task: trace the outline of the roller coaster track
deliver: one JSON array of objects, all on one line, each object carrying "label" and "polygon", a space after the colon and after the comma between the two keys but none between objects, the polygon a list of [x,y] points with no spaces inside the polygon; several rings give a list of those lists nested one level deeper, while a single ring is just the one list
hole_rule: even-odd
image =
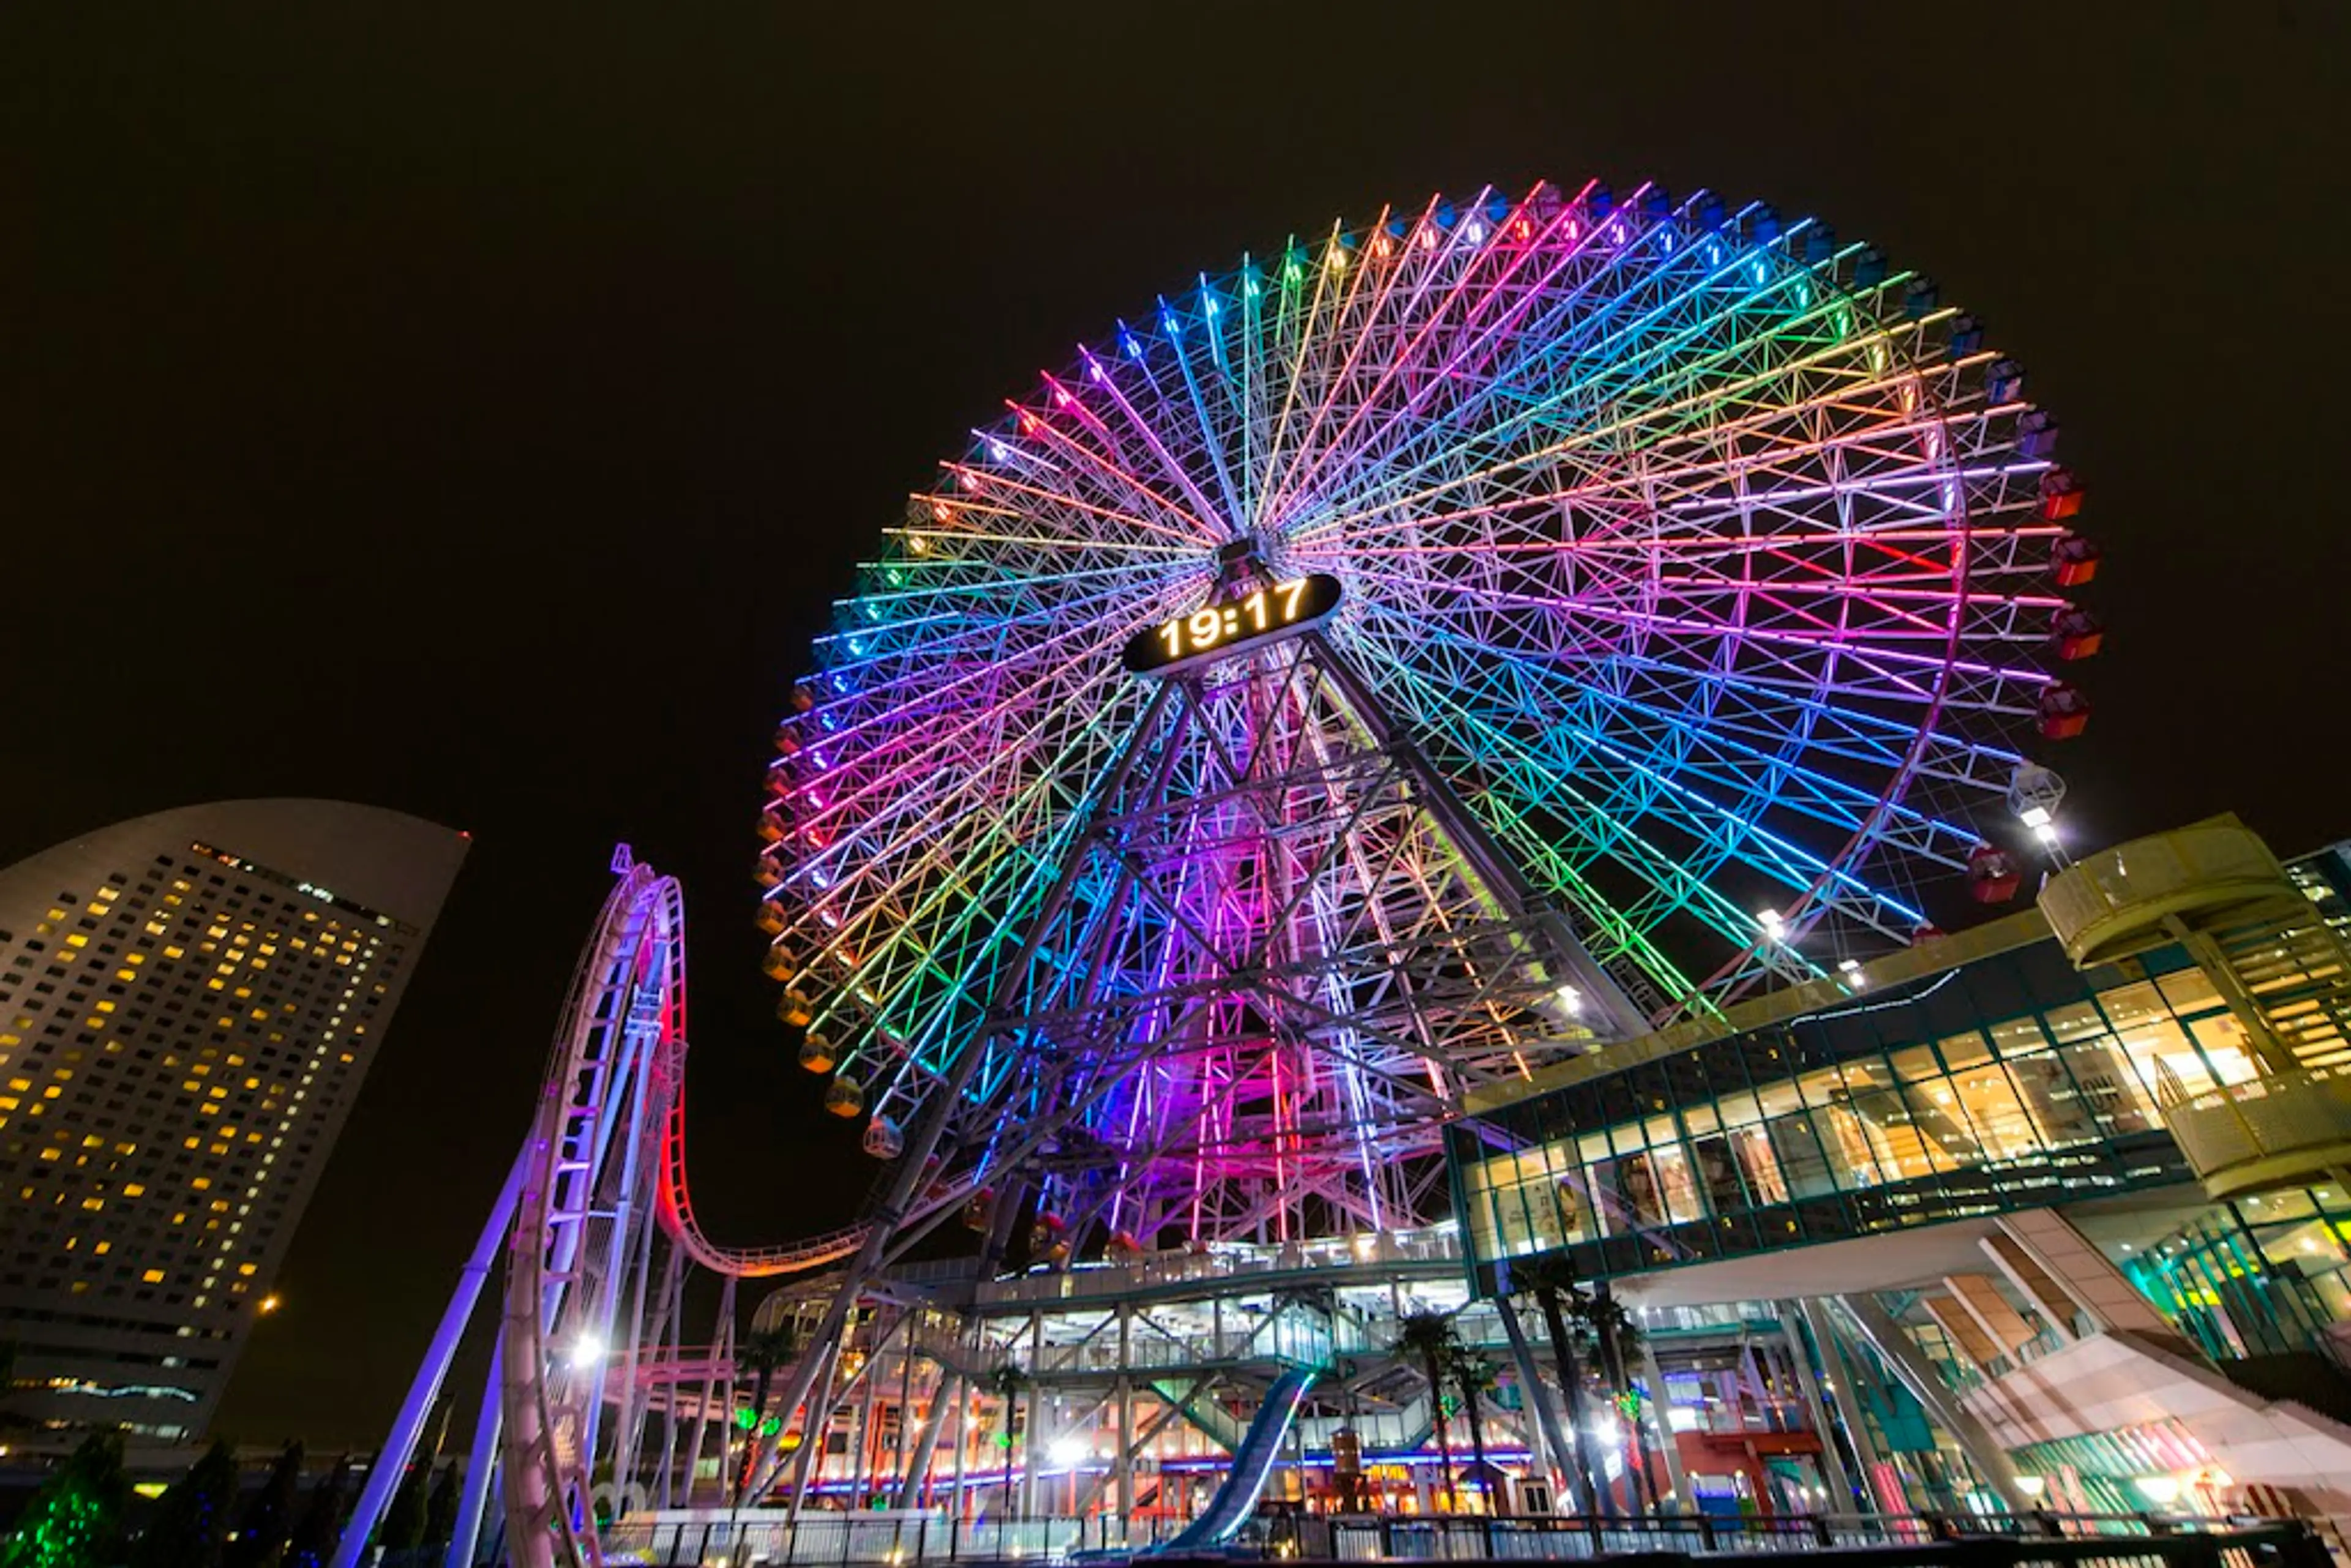
[{"label": "roller coaster track", "polygon": [[[810,1272],[852,1260],[880,1239],[862,1223],[785,1245],[741,1249],[716,1245],[696,1223],[685,1155],[684,1082],[688,1055],[684,907],[680,885],[622,852],[612,864],[618,879],[581,952],[550,1049],[528,1137],[383,1448],[387,1453],[412,1453],[478,1300],[503,1260],[496,1354],[476,1440],[502,1467],[507,1560],[516,1568],[601,1568],[601,1546],[588,1520],[599,1474],[622,1480],[646,1462],[651,1422],[661,1424],[655,1475],[691,1474],[714,1412],[723,1431],[737,1369],[730,1324],[706,1347],[682,1341],[683,1277],[694,1266],[728,1279],[721,1317],[730,1315],[734,1281]],[[402,1469],[387,1464],[371,1476],[331,1568],[353,1568]],[[929,1181],[893,1229],[935,1217],[969,1197],[976,1176]],[[487,1503],[486,1468],[469,1477],[461,1519],[464,1552],[469,1554]],[[681,1439],[690,1458],[681,1473],[673,1459]]]}]

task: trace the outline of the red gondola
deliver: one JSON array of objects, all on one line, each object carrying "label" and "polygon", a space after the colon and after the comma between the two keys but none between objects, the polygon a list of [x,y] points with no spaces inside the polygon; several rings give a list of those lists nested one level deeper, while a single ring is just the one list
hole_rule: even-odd
[{"label": "red gondola", "polygon": [[2022,872],[2013,859],[2006,852],[1989,844],[1980,844],[1969,856],[1967,874],[1970,894],[1979,903],[1989,904],[2007,902],[2015,896],[2022,884]]},{"label": "red gondola", "polygon": [[2098,546],[2086,537],[2068,532],[2059,538],[2053,548],[2051,568],[2053,580],[2060,587],[2074,587],[2088,583],[2096,574],[2101,553]]},{"label": "red gondola", "polygon": [[2058,521],[2072,517],[2080,511],[2085,494],[2085,489],[2069,470],[2059,468],[2048,471],[2041,479],[2037,514],[2042,521]]},{"label": "red gondola", "polygon": [[2054,653],[2061,660],[2074,661],[2091,657],[2100,651],[2103,639],[2103,625],[2086,611],[2077,608],[2067,608],[2058,612],[2053,620],[2052,638]]},{"label": "red gondola", "polygon": [[2037,727],[2041,735],[2048,739],[2066,739],[2079,736],[2086,727],[2091,709],[2088,698],[2075,687],[2063,682],[2053,684],[2045,689],[2039,706]]}]

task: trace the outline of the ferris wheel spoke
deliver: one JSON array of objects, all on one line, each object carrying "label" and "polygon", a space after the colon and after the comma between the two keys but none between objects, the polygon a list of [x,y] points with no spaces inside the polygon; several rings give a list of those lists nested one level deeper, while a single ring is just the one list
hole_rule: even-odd
[{"label": "ferris wheel spoke", "polygon": [[[1125,423],[1151,450],[1161,471],[1185,493],[1196,513],[1202,519],[1215,518],[1228,522],[1235,516],[1228,477],[1225,475],[1220,453],[1215,445],[1208,446],[1226,502],[1221,509],[1199,489],[1190,469],[1170,452],[1157,428],[1138,412],[1118,383],[1118,375],[1090,351],[1081,349],[1088,382],[1102,389],[1118,408]],[[1143,373],[1155,394],[1159,396],[1159,388],[1145,370]]]},{"label": "ferris wheel spoke", "polygon": [[[1689,747],[1703,750],[1711,759],[1706,766],[1717,784],[1750,794],[1751,811],[1765,800],[1849,832],[1881,805],[1883,797],[1792,759],[1802,754],[1822,754],[1899,775],[1905,755],[1889,735],[1865,751],[1846,750],[1817,735],[1819,725],[1835,720],[1835,712],[1823,703],[1777,703],[1750,720],[1730,718],[1709,708],[1705,698],[1723,694],[1671,694],[1655,702],[1570,678],[1567,671],[1522,662],[1510,666],[1512,678],[1526,689],[1495,699],[1502,712],[1523,704],[1594,705],[1608,711],[1589,720],[1595,733],[1622,733],[1682,747],[1686,764]],[[1896,806],[1896,815],[1918,826],[1959,834],[1960,855],[1974,843],[1973,834],[1936,823],[1909,808]],[[1478,661],[1464,659],[1465,690],[1476,690]],[[1486,653],[1482,645],[1468,641],[1474,653]],[[1792,785],[1802,792],[1792,796],[1782,792]]]},{"label": "ferris wheel spoke", "polygon": [[[1343,350],[1338,362],[1316,376],[1322,388],[1294,448],[1302,455],[1312,451],[1314,442],[1365,350],[1372,346],[1374,335],[1367,330],[1349,334],[1333,330],[1319,334],[1319,340]],[[1375,272],[1381,280],[1365,309],[1375,319],[1404,272],[1400,267],[1380,267],[1370,258],[1350,267],[1342,232],[1335,229],[1324,250],[1323,270],[1342,273],[1348,293],[1339,310],[1340,315]],[[1275,442],[1263,491],[1265,497],[1261,526],[1279,518],[1292,476],[1279,466],[1283,443]],[[1370,227],[1372,233],[1384,238],[1391,210],[1384,207]],[[1293,385],[1301,379],[1293,373]]]},{"label": "ferris wheel spoke", "polygon": [[[874,1004],[878,1015],[898,1009],[929,1015],[908,1020],[907,1070],[936,1076],[946,1065],[925,1055],[935,1041],[967,1034],[979,1020],[973,979],[1019,937],[1019,925],[1059,868],[1052,843],[1070,824],[1035,808],[1053,786],[1050,767],[1040,769],[1015,805],[1023,809],[988,824],[977,886],[958,880],[939,887],[897,927],[879,955],[894,959],[916,958],[911,972],[893,986],[891,998]],[[935,915],[945,925],[928,947],[917,948],[912,934]],[[905,988],[931,979],[930,1004],[902,1002]],[[1075,742],[1070,751],[1047,762],[1066,764],[1074,760]],[[1034,845],[1024,829],[1032,818],[1040,827]],[[950,1027],[948,1013],[964,1014],[963,1029]],[[965,1049],[982,1049],[985,1042],[974,1040]]]},{"label": "ferris wheel spoke", "polygon": [[[1200,576],[1196,569],[1171,574],[1165,561],[1150,561],[1012,577],[990,576],[913,592],[895,591],[886,599],[863,601],[867,622],[848,630],[824,633],[811,641],[821,649],[843,651],[830,664],[827,677],[884,669],[915,653],[927,660],[952,655],[958,642],[993,638],[999,647],[1008,625],[1050,624],[1052,619],[1097,605],[1132,605],[1140,592],[1155,596],[1172,581],[1181,583]],[[936,600],[951,596],[958,601],[922,614],[893,614],[892,608],[922,599]],[[1082,591],[1040,599],[1032,591],[1085,584]],[[1016,595],[1030,601],[1017,610],[1007,601]]]},{"label": "ferris wheel spoke", "polygon": [[[1051,679],[1063,662],[1083,654],[1102,655],[1126,641],[1127,626],[1089,622],[1084,612],[1091,607],[1134,602],[1114,586],[999,618],[993,627],[977,623],[968,632],[974,640],[992,635],[995,646],[970,648],[971,661],[946,656],[964,634],[923,645],[920,658],[894,660],[877,670],[883,677],[852,686],[844,678],[836,688],[837,698],[816,708],[813,716],[825,733],[819,744],[845,744],[911,716],[935,716],[945,702],[963,695],[984,701],[999,686],[1006,667],[1035,666],[1033,674]],[[1016,643],[1010,633],[1023,630],[1042,630],[1045,634]],[[1050,630],[1061,621],[1071,622],[1064,630]]]},{"label": "ferris wheel spoke", "polygon": [[[861,563],[861,571],[885,571],[891,568],[939,570],[960,564],[954,557],[923,559],[935,549],[977,545],[992,553],[972,558],[977,563],[993,564],[1035,556],[1042,564],[1064,556],[1090,559],[1102,554],[1196,563],[1199,547],[1191,543],[1161,543],[1100,538],[1082,538],[1040,532],[1008,533],[953,525],[940,518],[935,526],[913,526],[885,531],[902,541],[909,554],[892,562]],[[959,515],[968,510],[947,497],[916,497]],[[1015,522],[1027,520],[1020,511],[991,509],[989,516]],[[886,592],[872,596],[886,601],[899,595]]]},{"label": "ferris wheel spoke", "polygon": [[[1739,837],[1723,838],[1722,822],[1765,835],[1785,868],[1792,854],[1798,873],[1808,877],[1821,870],[1803,852],[1769,834],[1760,820],[1766,802],[1850,833],[1879,800],[1797,761],[1813,716],[1800,710],[1782,714],[1778,751],[1739,743],[1708,719],[1694,720],[1687,710],[1667,711],[1644,706],[1600,686],[1569,682],[1535,665],[1523,663],[1507,667],[1517,690],[1496,693],[1489,700],[1504,711],[1584,711],[1583,727],[1551,726],[1550,736],[1573,739],[1579,749],[1552,760],[1562,772],[1583,772],[1593,752],[1611,757],[1610,773],[1624,782],[1626,791],[1610,810],[1653,809],[1661,794],[1713,816],[1692,830],[1701,841],[1719,841],[1738,848]],[[1673,777],[1665,777],[1653,766],[1633,768],[1612,755],[1632,741],[1646,742],[1648,758],[1670,759]],[[1473,656],[1458,662],[1454,673],[1458,691],[1475,693],[1493,685],[1479,676],[1480,662]],[[1689,787],[1685,772],[1744,798],[1739,804],[1712,799]],[[1793,784],[1802,793],[1790,797],[1782,791]]]},{"label": "ferris wheel spoke", "polygon": [[[1552,377],[1543,364],[1496,370],[1454,415],[1452,424],[1464,433],[1396,466],[1385,483],[1405,486],[1474,452],[1505,447],[1520,432],[1541,429],[1558,410],[1579,405],[1594,411],[1631,390],[1662,393],[1641,369],[1641,355],[1625,352],[1625,339],[1604,336],[1610,329],[1628,337],[1658,320],[1678,297],[1626,321],[1608,311],[1578,322],[1577,333],[1547,350],[1546,361],[1582,361],[1612,372],[1623,385],[1611,393],[1587,376]],[[1550,302],[1552,313],[1573,320],[1581,305],[1640,253],[1638,245],[1621,245],[1599,256],[1599,267]],[[1687,327],[1681,337],[1656,343],[1650,357],[1662,359],[1752,300],[1753,293],[1743,287],[1724,291],[1728,299],[1717,315]],[[1454,485],[1485,480],[1517,465],[1506,462],[1502,466],[1440,479],[1436,491],[1389,498],[1391,504],[1413,506]],[[1702,275],[1686,286],[1685,293],[1699,293],[1709,279]],[[1516,405],[1508,413],[1488,419],[1490,407],[1506,402]],[[1685,380],[1698,380],[1695,364],[1682,373]],[[1539,447],[1529,462],[1555,455]],[[1530,382],[1548,388],[1539,392],[1523,390]],[[1586,329],[1604,334],[1595,339],[1583,335]],[[1542,337],[1539,318],[1531,336]]]},{"label": "ferris wheel spoke", "polygon": [[[1802,889],[1826,878],[1858,908],[1891,907],[1902,919],[1892,928],[1882,915],[1866,920],[1873,927],[1900,931],[1916,925],[1921,916],[1763,823],[1766,806],[1812,818],[1846,836],[1860,831],[1880,801],[1837,798],[1833,779],[1802,768],[1784,755],[1750,758],[1766,770],[1760,777],[1738,768],[1708,769],[1688,754],[1691,747],[1719,752],[1720,741],[1697,727],[1656,722],[1595,687],[1541,692],[1538,700],[1564,706],[1543,737],[1547,747],[1565,742],[1567,749],[1545,752],[1519,743],[1520,754],[1562,779],[1599,772],[1624,781],[1619,794],[1604,801],[1575,791],[1577,809],[1611,821],[1647,816],[1792,888]],[[1488,747],[1502,729],[1463,702],[1455,706]],[[1776,787],[1800,780],[1813,789],[1810,800],[1790,798]],[[1652,759],[1671,755],[1680,747],[1683,767],[1667,771]],[[1734,915],[1730,935],[1742,936],[1752,930],[1751,919]],[[1728,789],[1743,799],[1720,800],[1700,786],[1708,782]],[[1532,667],[1516,667],[1520,679],[1536,677]],[[1691,869],[1691,881],[1704,883],[1703,872]]]},{"label": "ferris wheel spoke", "polygon": [[[1390,335],[1398,340],[1375,380],[1356,397],[1343,424],[1328,441],[1316,444],[1315,438],[1342,389],[1344,374],[1329,378],[1326,394],[1301,444],[1301,461],[1267,501],[1266,517],[1280,520],[1290,497],[1307,489],[1326,467],[1352,465],[1364,454],[1348,441],[1365,416],[1377,413],[1384,425],[1409,419],[1419,413],[1423,402],[1474,349],[1491,347],[1499,329],[1494,324],[1479,329],[1474,342],[1451,353],[1441,371],[1396,403],[1383,403],[1381,395],[1410,371],[1426,369],[1422,354],[1447,328],[1456,305],[1468,295],[1472,308],[1458,330],[1470,330],[1489,303],[1505,298],[1499,287],[1537,250],[1531,243],[1518,251],[1495,287],[1471,295],[1476,260],[1456,267],[1431,308],[1417,309],[1447,257],[1436,254],[1452,244],[1442,239],[1422,250],[1425,261]],[[1395,282],[1412,269],[1415,235],[1434,236],[1437,203],[1433,200],[1384,271],[1387,277],[1373,310],[1388,302]],[[1570,265],[1573,250],[1552,258],[1534,285],[1526,289],[1519,304],[1507,307],[1502,325],[1513,320],[1538,298],[1541,287]],[[1544,240],[1557,225],[1574,223],[1575,207],[1571,201],[1544,222]],[[1350,372],[1374,334],[1359,332],[1343,371]],[[1536,197],[1532,194],[1515,209],[1523,222]],[[1386,213],[1373,232],[1384,230]],[[1537,196],[1550,188],[1538,185]]]},{"label": "ferris wheel spoke", "polygon": [[[1075,460],[1098,481],[1146,504],[1155,513],[1190,524],[1189,537],[1196,543],[1215,543],[1220,535],[1204,516],[1197,515],[1165,496],[1104,451],[1076,439],[1057,422],[1064,415],[1107,441],[1107,430],[1072,393],[1050,377],[1045,378],[1053,393],[1052,406],[1037,412],[1008,401],[1006,406],[1012,413],[1021,436],[1044,444]],[[1166,529],[1173,537],[1185,537],[1185,530]]]},{"label": "ferris wheel spoke", "polygon": [[[1250,353],[1238,371],[1228,362],[1224,334],[1217,319],[1223,313],[1203,274],[1198,283],[1202,299],[1200,338],[1209,345],[1219,407],[1228,410],[1222,423],[1210,411],[1210,402],[1192,357],[1178,341],[1173,344],[1175,361],[1184,386],[1199,446],[1214,470],[1226,505],[1225,517],[1228,525],[1237,525],[1250,517],[1250,502],[1247,488],[1251,462],[1251,407],[1249,399]],[[1175,309],[1164,297],[1159,301],[1162,321],[1172,336],[1176,332]],[[1239,315],[1245,322],[1253,313],[1255,292],[1253,285],[1245,293]],[[1241,402],[1237,412],[1231,409],[1232,382],[1237,382]],[[1251,333],[1244,340],[1253,355],[1255,339]]]},{"label": "ferris wheel spoke", "polygon": [[[1430,596],[1416,580],[1367,571],[1358,565],[1355,576],[1388,587],[1421,618],[1479,628],[1511,627],[1512,635],[1498,636],[1490,630],[1471,631],[1496,656],[1513,660],[1532,656],[1575,664],[1685,668],[1693,675],[1734,685],[1765,701],[1779,688],[1822,698],[1915,706],[1941,703],[2023,715],[2031,705],[2000,704],[1996,695],[2006,683],[2046,684],[2043,672],[1978,658],[1953,660],[1876,647],[1858,653],[1836,635],[1782,631],[1729,619],[1576,599],[1464,587]],[[1561,633],[1581,621],[1627,634],[1667,634],[1687,664],[1677,666],[1625,642]],[[1853,674],[1833,678],[1818,662],[1833,651],[1847,661]],[[1920,679],[1921,674],[1973,677],[1977,685]],[[1724,655],[1733,651],[1747,662],[1733,666]],[[1855,716],[1867,725],[1874,716],[1857,709]]]},{"label": "ferris wheel spoke", "polygon": [[[1107,524],[1196,549],[1205,541],[1203,534],[1173,528],[1106,501],[1091,500],[1074,492],[1077,487],[1058,488],[1017,476],[1008,470],[952,462],[941,465],[944,471],[954,476],[961,497],[1019,497],[1018,511],[1037,522],[1063,512],[1086,519],[1088,528]],[[987,449],[1005,451],[1008,462],[1016,450],[1001,441],[987,442]],[[1073,537],[1083,538],[1084,533],[1072,529]]]},{"label": "ferris wheel spoke", "polygon": [[[1615,860],[1671,896],[1677,904],[1731,940],[1743,940],[1754,923],[1708,883],[1573,782],[1573,773],[1537,749],[1520,734],[1484,726],[1453,689],[1432,681],[1415,669],[1396,665],[1386,672],[1422,713],[1452,720],[1437,726],[1462,755],[1483,758],[1489,771],[1501,760],[1521,796],[1556,813],[1589,853]],[[1620,913],[1604,902],[1597,924],[1604,929],[1624,925]],[[1523,822],[1492,822],[1496,830],[1513,839],[1523,837]]]},{"label": "ferris wheel spoke", "polygon": [[[1255,477],[1254,493],[1261,498],[1275,495],[1280,468],[1304,390],[1306,402],[1313,399],[1312,386],[1328,376],[1307,374],[1307,360],[1311,350],[1327,348],[1338,334],[1316,330],[1324,315],[1324,299],[1334,278],[1352,290],[1360,277],[1328,267],[1309,267],[1295,235],[1285,248],[1279,287],[1283,308],[1280,319],[1289,325],[1291,343],[1280,402],[1271,412],[1264,465]],[[1334,246],[1343,230],[1334,224],[1331,242]],[[1311,292],[1303,286],[1303,277],[1312,273]],[[1306,296],[1301,309],[1299,296]]]},{"label": "ferris wheel spoke", "polygon": [[[1376,500],[1375,507],[1316,521],[1315,529],[1352,526],[1373,510],[1405,511],[1422,508],[1449,489],[1494,482],[1504,475],[1569,459],[1581,451],[1608,448],[1658,425],[1658,438],[1668,441],[1685,426],[1739,434],[1751,424],[1782,423],[1791,412],[1855,395],[1849,371],[1841,382],[1827,374],[1860,354],[1865,365],[1861,387],[1894,391],[1909,379],[1866,371],[1866,341],[1791,340],[1791,357],[1755,367],[1739,365],[1740,378],[1725,384],[1719,375],[1732,361],[1751,356],[1752,345],[1745,340],[1707,354],[1686,356],[1670,379],[1644,378],[1637,361],[1614,367],[1620,385],[1607,397],[1588,382],[1575,382],[1532,400],[1507,419],[1476,426],[1477,435],[1422,456],[1357,497],[1357,505]],[[1493,452],[1522,431],[1541,430],[1555,409],[1580,402],[1595,409],[1618,402],[1628,410],[1614,419],[1589,422],[1571,428],[1566,434],[1490,465],[1453,473],[1417,491],[1401,496],[1386,494],[1386,487],[1411,483],[1477,450]],[[1795,399],[1765,396],[1771,387],[1808,376],[1823,377],[1823,384]],[[1739,293],[1702,326],[1717,326],[1750,304],[1755,296]],[[1794,325],[1816,324],[1830,318],[1834,308],[1821,305],[1794,317]],[[1707,412],[1723,408],[1752,410],[1726,422]],[[1673,395],[1679,382],[1703,389],[1685,395]],[[1674,345],[1665,344],[1656,352],[1662,358]]]},{"label": "ferris wheel spoke", "polygon": [[[1634,413],[1499,465],[1460,475],[1412,496],[1316,523],[1313,533],[1346,528],[1353,541],[1367,544],[1377,536],[1379,513],[1389,514],[1388,528],[1472,522],[1497,511],[1521,508],[1541,518],[1552,507],[1583,507],[1595,521],[1671,517],[1684,527],[1750,518],[1756,512],[1778,509],[1800,526],[1863,533],[1839,519],[1821,519],[1803,504],[1865,494],[1912,517],[1944,517],[1951,510],[1944,492],[1955,476],[1978,485],[2046,470],[2045,461],[1955,467],[1907,448],[1930,433],[1989,418],[1981,410],[1940,408],[1930,416],[1891,410],[1900,423],[1865,423],[1823,434],[1803,430],[1804,417],[1856,393],[1896,392],[1899,381],[1881,380],[1863,386],[1825,391],[1803,402],[1780,403],[1741,419],[1704,423],[1687,436],[1665,436],[1656,444],[1656,457],[1672,461],[1664,472],[1667,495],[1654,496],[1655,468],[1627,473],[1614,459],[1610,448],[1637,439],[1646,414]],[[1885,466],[1832,490],[1804,464],[1820,462],[1834,450],[1870,450],[1891,435],[1905,444],[1904,449],[1880,453]],[[1497,486],[1513,472],[1531,476],[1524,492],[1450,508],[1429,505],[1454,488]],[[1571,467],[1572,483],[1544,482],[1545,465]],[[1757,489],[1750,481],[1756,476],[1784,475],[1785,485]],[[1926,500],[1909,501],[1905,490],[1934,489]],[[1723,536],[1692,533],[1683,538],[1692,544]]]}]

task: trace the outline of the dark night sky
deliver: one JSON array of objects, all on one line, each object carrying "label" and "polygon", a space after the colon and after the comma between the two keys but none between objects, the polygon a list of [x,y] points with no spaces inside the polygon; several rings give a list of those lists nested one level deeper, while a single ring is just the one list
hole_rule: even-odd
[{"label": "dark night sky", "polygon": [[2331,1],[1991,6],[1340,5],[825,7],[758,5],[158,8],[18,4],[0,12],[0,649],[10,758],[0,776],[0,864],[107,821],[203,799],[288,793],[372,800],[473,831],[477,845],[280,1281],[290,1308],[257,1333],[224,1417],[242,1436],[369,1440],[381,1430],[516,1142],[573,954],[603,890],[614,840],[685,877],[695,918],[697,1203],[720,1237],[770,1240],[835,1221],[872,1174],[782,1051],[751,925],[750,827],[774,715],[852,562],[964,430],[1154,293],[1291,232],[1448,190],[1601,177],[1773,200],[1931,272],[2027,367],[2091,493],[2108,651],[2088,674],[2099,716],[2065,765],[2084,834],[2112,839],[2233,807],[2285,849],[2351,833],[2351,807],[2319,769],[2335,728],[2346,560],[2339,473],[2351,13]]}]

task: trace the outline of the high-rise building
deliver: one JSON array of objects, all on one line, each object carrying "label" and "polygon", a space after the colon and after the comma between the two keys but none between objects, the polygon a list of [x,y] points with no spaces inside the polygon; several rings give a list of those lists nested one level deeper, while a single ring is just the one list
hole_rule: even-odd
[{"label": "high-rise building", "polygon": [[106,1426],[168,1438],[193,1436],[207,1424],[468,846],[462,833],[380,808],[315,800],[229,801],[161,812],[96,831],[0,871],[0,1340],[14,1342],[10,1412],[52,1427]]}]

